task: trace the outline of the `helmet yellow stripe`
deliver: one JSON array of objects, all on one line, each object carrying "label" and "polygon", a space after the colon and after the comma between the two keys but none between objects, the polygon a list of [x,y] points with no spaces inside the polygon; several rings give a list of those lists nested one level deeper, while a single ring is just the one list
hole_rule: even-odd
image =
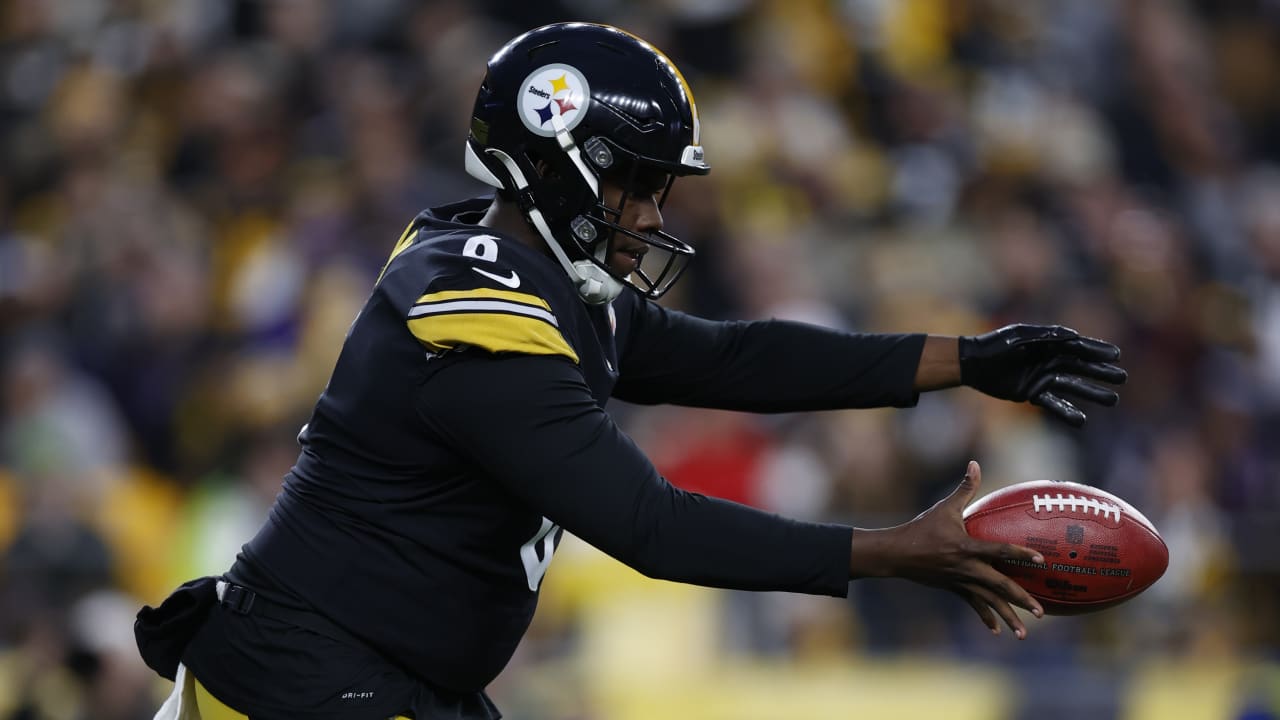
[{"label": "helmet yellow stripe", "polygon": [[676,64],[659,49],[647,41],[623,29],[605,24],[600,26],[625,34],[653,52],[671,69],[681,85],[684,94],[688,101],[691,111],[693,123],[693,135],[692,144],[699,145],[700,124],[694,96],[691,88]]}]

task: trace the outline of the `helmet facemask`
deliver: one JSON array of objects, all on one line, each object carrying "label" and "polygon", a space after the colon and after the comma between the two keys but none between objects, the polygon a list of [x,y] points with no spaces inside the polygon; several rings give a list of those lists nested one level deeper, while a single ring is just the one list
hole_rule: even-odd
[{"label": "helmet facemask", "polygon": [[[584,154],[597,175],[599,189],[593,207],[569,220],[569,237],[580,254],[650,299],[660,298],[679,278],[696,252],[692,247],[669,233],[661,230],[639,232],[621,225],[630,198],[657,196],[656,205],[659,211],[663,208],[676,178],[683,170],[675,164],[641,156],[606,138],[594,135],[583,144]],[[637,257],[638,267],[631,273],[622,277],[609,266],[609,257],[618,247],[620,234],[643,243],[643,254]],[[610,206],[605,195],[605,181],[620,188],[616,207]]]}]

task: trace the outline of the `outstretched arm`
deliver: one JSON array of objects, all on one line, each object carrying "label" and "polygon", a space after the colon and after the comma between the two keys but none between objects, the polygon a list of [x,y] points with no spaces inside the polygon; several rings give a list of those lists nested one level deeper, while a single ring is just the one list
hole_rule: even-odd
[{"label": "outstretched arm", "polygon": [[1109,406],[1117,403],[1118,394],[1098,383],[1122,384],[1127,373],[1112,363],[1119,358],[1119,348],[1061,326],[1013,325],[978,336],[848,333],[801,323],[782,321],[714,322],[667,309],[635,298],[622,305],[619,321],[621,376],[613,394],[621,399],[642,404],[664,403],[758,412],[784,412],[863,407],[911,407],[922,392],[964,385],[1004,400],[1031,402],[1073,426],[1081,426],[1087,417],[1076,403],[1083,400]]},{"label": "outstretched arm", "polygon": [[625,303],[619,301],[618,332],[621,374],[613,395],[623,400],[643,404],[661,403],[758,412],[788,412],[863,407],[912,406],[918,397],[913,385],[925,335],[849,333],[791,321],[720,322],[702,319],[631,297]]},{"label": "outstretched arm", "polygon": [[998,614],[1023,638],[1026,629],[1012,609],[1014,605],[1041,614],[1038,604],[1021,588],[991,567],[996,559],[1021,558],[1035,561],[1039,554],[1028,548],[973,539],[965,532],[960,511],[972,500],[981,478],[975,462],[956,492],[910,522],[886,529],[866,530],[839,525],[801,522],[672,487],[597,405],[574,365],[557,358],[514,356],[456,360],[422,388],[421,417],[466,456],[477,459],[495,481],[534,510],[611,555],[650,576],[695,584],[752,590],[780,590],[845,596],[849,579],[896,576],[960,593],[994,631]]}]

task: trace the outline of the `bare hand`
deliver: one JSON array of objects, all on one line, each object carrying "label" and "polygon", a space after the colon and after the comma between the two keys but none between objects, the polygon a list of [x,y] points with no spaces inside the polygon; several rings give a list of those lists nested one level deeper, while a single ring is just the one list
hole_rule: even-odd
[{"label": "bare hand", "polygon": [[979,540],[968,536],[963,524],[962,511],[973,500],[982,479],[978,462],[970,461],[964,479],[950,495],[909,522],[898,526],[876,530],[855,530],[850,574],[854,577],[899,577],[954,592],[964,598],[994,634],[1000,633],[997,615],[1023,640],[1028,632],[1013,606],[1023,607],[1037,617],[1043,617],[1043,608],[1027,591],[991,566],[997,560],[1022,559],[1041,564],[1044,558],[1032,549],[1017,545]]}]

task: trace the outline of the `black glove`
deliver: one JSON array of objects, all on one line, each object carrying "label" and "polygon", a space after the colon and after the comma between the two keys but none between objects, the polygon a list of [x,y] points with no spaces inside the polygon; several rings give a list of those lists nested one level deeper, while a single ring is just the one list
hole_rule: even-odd
[{"label": "black glove", "polygon": [[1108,406],[1115,406],[1119,394],[1086,379],[1115,384],[1125,383],[1127,372],[1109,362],[1119,359],[1120,348],[1101,340],[1084,337],[1067,327],[1015,324],[978,336],[959,337],[959,360],[962,383],[997,398],[1020,402],[1029,401],[1075,427],[1083,426],[1087,416],[1064,396],[1086,400]]}]

